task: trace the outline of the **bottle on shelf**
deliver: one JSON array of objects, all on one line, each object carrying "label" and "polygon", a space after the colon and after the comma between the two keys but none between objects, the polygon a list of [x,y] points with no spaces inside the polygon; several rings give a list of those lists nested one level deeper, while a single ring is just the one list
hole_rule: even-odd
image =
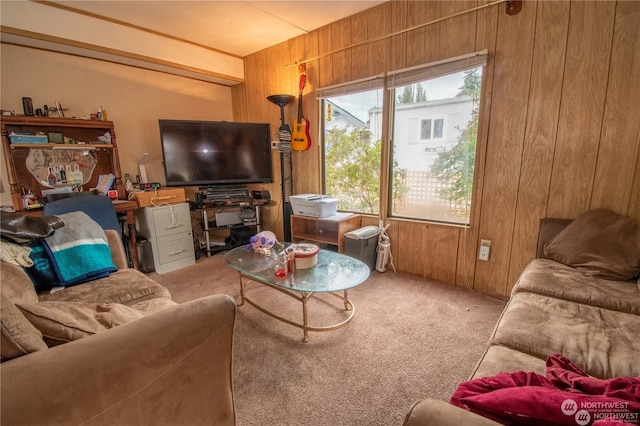
[{"label": "bottle on shelf", "polygon": [[97,113],[97,119],[100,120],[106,121],[107,119],[107,115],[106,111],[101,104],[98,108]]},{"label": "bottle on shelf", "polygon": [[79,169],[79,165],[75,163],[74,168],[73,174],[74,176],[73,180],[74,182],[74,186],[77,186],[80,192],[82,189],[83,177],[82,173]]},{"label": "bottle on shelf", "polygon": [[53,167],[48,167],[49,174],[48,177],[48,184],[51,186],[55,186],[57,182],[57,178],[54,171]]}]

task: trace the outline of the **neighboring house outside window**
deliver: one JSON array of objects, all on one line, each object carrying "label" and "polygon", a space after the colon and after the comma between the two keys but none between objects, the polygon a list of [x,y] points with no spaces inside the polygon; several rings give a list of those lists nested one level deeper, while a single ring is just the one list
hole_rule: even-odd
[{"label": "neighboring house outside window", "polygon": [[362,213],[378,214],[379,209],[381,141],[379,137],[381,128],[380,121],[371,123],[369,109],[380,106],[382,102],[382,89],[368,91],[326,98],[323,102],[324,129],[323,134],[324,160],[324,192],[338,199],[338,209]]}]

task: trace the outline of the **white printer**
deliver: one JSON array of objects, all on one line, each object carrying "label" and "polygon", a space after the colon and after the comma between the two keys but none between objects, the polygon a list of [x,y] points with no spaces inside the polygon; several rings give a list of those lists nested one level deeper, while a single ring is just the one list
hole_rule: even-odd
[{"label": "white printer", "polygon": [[294,214],[321,218],[337,215],[337,204],[338,200],[325,195],[317,194],[301,194],[299,195],[293,195],[289,197]]}]

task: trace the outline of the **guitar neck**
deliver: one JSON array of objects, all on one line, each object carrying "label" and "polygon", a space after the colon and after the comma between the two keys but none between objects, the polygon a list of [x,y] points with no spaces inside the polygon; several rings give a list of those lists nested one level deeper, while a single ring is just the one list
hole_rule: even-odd
[{"label": "guitar neck", "polygon": [[302,90],[299,91],[298,110],[298,115],[297,122],[300,123],[302,119]]}]

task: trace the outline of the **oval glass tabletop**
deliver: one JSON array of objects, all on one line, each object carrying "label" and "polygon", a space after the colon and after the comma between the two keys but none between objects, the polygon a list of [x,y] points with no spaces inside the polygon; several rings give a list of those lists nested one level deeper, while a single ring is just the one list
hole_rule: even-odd
[{"label": "oval glass tabletop", "polygon": [[318,260],[316,266],[306,269],[298,269],[293,273],[283,277],[275,277],[274,268],[276,254],[292,243],[278,244],[277,250],[272,250],[272,255],[267,255],[248,250],[244,246],[235,248],[225,254],[224,259],[227,264],[244,275],[253,279],[287,289],[304,292],[332,292],[346,290],[354,287],[365,281],[370,275],[369,267],[362,261],[342,254],[322,249],[318,252]]}]

